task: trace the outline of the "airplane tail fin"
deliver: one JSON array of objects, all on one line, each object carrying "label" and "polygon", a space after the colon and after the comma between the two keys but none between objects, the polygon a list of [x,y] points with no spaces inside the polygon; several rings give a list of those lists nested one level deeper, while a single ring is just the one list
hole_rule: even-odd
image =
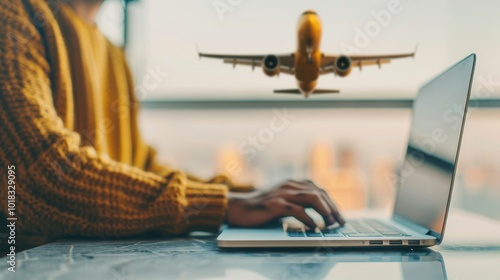
[{"label": "airplane tail fin", "polygon": [[[282,89],[278,90],[274,90],[274,93],[294,94],[302,94],[299,89]],[[341,92],[339,90],[329,89],[316,89],[311,93],[314,94],[324,94],[333,93],[337,93]]]}]

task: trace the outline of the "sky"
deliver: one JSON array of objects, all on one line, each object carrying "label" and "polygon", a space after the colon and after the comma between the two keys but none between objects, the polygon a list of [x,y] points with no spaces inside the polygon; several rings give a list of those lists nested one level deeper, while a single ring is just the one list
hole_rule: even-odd
[{"label": "sky", "polygon": [[[380,69],[374,67],[354,70],[345,78],[324,75],[319,77],[318,88],[339,89],[340,95],[315,97],[324,99],[389,98],[413,98],[422,84],[474,51],[478,56],[475,85],[477,96],[481,98],[498,98],[500,89],[500,1],[486,0],[467,1],[391,0],[361,0],[355,1],[305,0],[143,0],[131,5],[131,35],[127,53],[138,86],[144,85],[143,79],[155,69],[161,72],[161,76],[154,85],[142,90],[145,99],[165,98],[170,99],[296,99],[300,96],[277,96],[272,93],[273,89],[296,88],[295,77],[283,74],[278,77],[267,77],[258,67],[253,73],[250,67],[241,66],[233,67],[218,60],[198,59],[196,45],[203,52],[231,54],[281,54],[295,51],[297,38],[296,27],[299,16],[303,11],[311,9],[318,13],[323,23],[321,50],[326,53],[338,54],[351,52],[359,54],[373,54],[404,53],[413,51],[418,44],[416,58],[396,60]],[[108,23],[114,19],[108,16]]]}]

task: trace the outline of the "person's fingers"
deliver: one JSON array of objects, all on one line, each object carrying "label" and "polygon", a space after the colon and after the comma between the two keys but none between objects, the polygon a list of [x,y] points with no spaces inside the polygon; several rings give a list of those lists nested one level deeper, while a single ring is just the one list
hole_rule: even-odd
[{"label": "person's fingers", "polygon": [[316,188],[321,192],[324,198],[324,199],[329,206],[331,210],[335,220],[339,222],[340,226],[341,225],[345,224],[345,220],[341,214],[340,213],[333,200],[324,189],[315,184],[314,182],[310,180],[306,180],[307,183],[314,186]]},{"label": "person's fingers", "polygon": [[287,190],[306,190],[313,189],[313,187],[309,184],[305,183],[301,181],[292,180],[288,180],[283,184],[281,188]]},{"label": "person's fingers", "polygon": [[346,222],[344,218],[339,211],[334,202],[326,192],[322,194],[325,198],[325,200],[329,205],[332,212],[332,214],[334,218],[340,225],[344,225]]},{"label": "person's fingers", "polygon": [[271,206],[274,211],[275,215],[278,217],[292,216],[303,223],[311,229],[315,229],[316,225],[314,221],[305,211],[304,207],[295,204],[288,201],[283,198],[275,198],[270,201]]},{"label": "person's fingers", "polygon": [[326,191],[320,187],[310,180],[301,181],[289,180],[283,186],[283,190],[315,190],[321,193],[324,200],[328,205],[334,219],[336,221],[341,225],[345,224],[345,219],[343,218],[335,204]]},{"label": "person's fingers", "polygon": [[326,225],[331,225],[335,223],[335,220],[332,214],[332,212],[321,193],[316,190],[302,190],[300,191],[289,191],[283,194],[283,198],[292,203],[307,207],[311,207],[322,216],[324,220]]}]

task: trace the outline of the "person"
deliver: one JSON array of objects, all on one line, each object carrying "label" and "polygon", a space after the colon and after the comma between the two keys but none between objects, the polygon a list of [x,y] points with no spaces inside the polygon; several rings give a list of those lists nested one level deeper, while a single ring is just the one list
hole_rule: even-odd
[{"label": "person", "polygon": [[[246,198],[237,198],[231,191],[239,188],[228,177],[220,175],[205,181],[184,172],[158,164],[154,149],[141,140],[137,122],[138,102],[134,96],[132,79],[122,49],[111,44],[97,28],[94,20],[103,0],[25,0],[21,1],[1,1],[0,6],[0,111],[0,166],[13,170],[15,193],[4,187],[0,191],[1,211],[4,217],[17,217],[16,233],[28,236],[46,236],[54,238],[65,236],[111,237],[132,236],[151,233],[168,234],[183,234],[195,231],[217,231],[223,222],[239,226],[259,226],[282,216],[294,216],[312,229],[316,224],[303,209],[311,207],[321,214],[327,225],[344,222],[331,198],[319,187],[310,181],[289,181],[263,192],[254,192]],[[15,208],[13,213],[8,203],[11,195],[15,195]]]}]

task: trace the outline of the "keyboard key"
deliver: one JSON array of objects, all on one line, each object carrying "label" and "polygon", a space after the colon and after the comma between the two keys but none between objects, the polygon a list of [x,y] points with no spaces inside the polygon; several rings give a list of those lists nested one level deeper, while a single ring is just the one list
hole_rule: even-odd
[{"label": "keyboard key", "polygon": [[305,237],[304,233],[302,232],[288,232],[288,236],[291,237]]},{"label": "keyboard key", "polygon": [[317,232],[306,232],[307,237],[322,237],[322,234]]},{"label": "keyboard key", "polygon": [[338,233],[323,233],[324,237],[342,237],[342,235]]},{"label": "keyboard key", "polygon": [[339,232],[339,228],[324,228],[326,229],[322,229],[321,232],[324,233],[337,233]]},{"label": "keyboard key", "polygon": [[340,229],[337,231],[344,233],[356,233],[357,231],[350,229]]}]

